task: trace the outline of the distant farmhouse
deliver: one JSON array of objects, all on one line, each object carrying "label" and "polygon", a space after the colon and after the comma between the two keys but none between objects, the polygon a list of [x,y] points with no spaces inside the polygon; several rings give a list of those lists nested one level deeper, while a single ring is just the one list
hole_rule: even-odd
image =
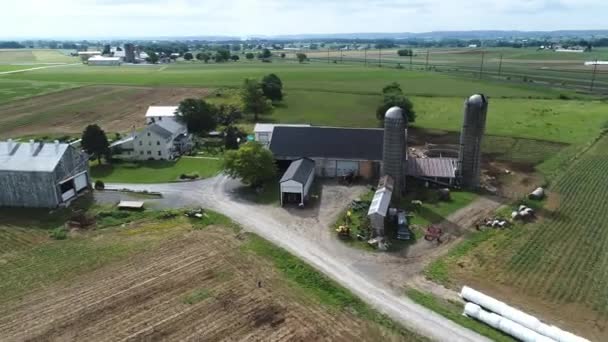
[{"label": "distant farmhouse", "polygon": [[138,132],[134,132],[129,136],[114,143],[110,147],[114,158],[128,160],[172,160],[191,150],[192,146],[192,137],[189,133],[185,124],[180,122],[176,119],[177,106],[150,106],[145,116],[146,120],[146,127],[142,130]]},{"label": "distant farmhouse", "polygon": [[35,142],[31,139],[29,143],[20,143],[10,140],[0,143],[0,206],[12,207],[53,208],[68,204],[80,194],[86,191],[89,187],[88,155],[68,144],[58,142],[50,143]]},{"label": "distant farmhouse", "polygon": [[88,65],[93,66],[118,66],[122,64],[122,59],[119,57],[111,57],[99,56],[95,55],[97,56],[93,56],[88,59]]}]

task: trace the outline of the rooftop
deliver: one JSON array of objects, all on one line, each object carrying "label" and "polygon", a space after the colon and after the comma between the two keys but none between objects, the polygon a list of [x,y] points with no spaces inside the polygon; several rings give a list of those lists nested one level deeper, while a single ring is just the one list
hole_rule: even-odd
[{"label": "rooftop", "polygon": [[108,57],[96,55],[89,59],[89,63],[91,61],[120,61],[120,58],[118,57]]},{"label": "rooftop", "polygon": [[384,131],[380,129],[366,128],[368,129],[358,128],[314,127],[294,127],[276,126],[274,130],[270,148],[274,155],[278,157],[332,158],[350,160],[369,160],[382,161]]},{"label": "rooftop", "polygon": [[0,142],[0,171],[7,171],[44,172],[52,172],[55,168],[68,148],[70,144],[56,142],[54,143],[38,143],[36,142],[22,143],[10,141]]},{"label": "rooftop", "polygon": [[410,157],[407,162],[406,175],[415,177],[444,178],[455,178],[458,163],[457,159],[453,158],[416,158]]},{"label": "rooftop", "polygon": [[275,127],[310,127],[310,125],[308,124],[276,124],[260,123],[256,123],[254,127],[254,132],[271,132],[273,131]]},{"label": "rooftop", "polygon": [[280,183],[291,180],[295,181],[304,185],[312,172],[314,172],[315,166],[315,162],[307,158],[303,158],[292,162],[282,177]]},{"label": "rooftop", "polygon": [[145,116],[148,117],[173,117],[178,108],[177,106],[150,106],[147,111]]}]

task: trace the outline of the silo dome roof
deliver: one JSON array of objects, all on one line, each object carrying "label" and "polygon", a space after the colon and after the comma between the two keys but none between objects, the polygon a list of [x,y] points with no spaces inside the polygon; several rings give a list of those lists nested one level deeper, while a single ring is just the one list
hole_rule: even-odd
[{"label": "silo dome roof", "polygon": [[485,102],[486,102],[485,96],[482,94],[475,94],[471,96],[470,96],[468,100],[469,103],[474,104],[481,104]]},{"label": "silo dome roof", "polygon": [[385,119],[402,119],[404,118],[403,114],[403,110],[399,107],[395,106],[388,109],[385,115]]}]

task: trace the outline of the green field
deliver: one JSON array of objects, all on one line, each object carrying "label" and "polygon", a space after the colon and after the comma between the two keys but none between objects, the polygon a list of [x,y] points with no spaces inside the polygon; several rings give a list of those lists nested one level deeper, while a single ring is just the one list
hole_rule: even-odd
[{"label": "green field", "polygon": [[71,88],[75,87],[75,84],[68,83],[50,82],[28,81],[21,81],[5,80],[0,75],[0,104],[23,98],[39,95]]},{"label": "green field", "polygon": [[[509,292],[515,292],[520,301],[530,298],[538,299],[527,304],[528,309],[540,311],[555,320],[564,320],[564,324],[580,330],[589,329],[589,333],[580,332],[585,336],[602,340],[608,336],[605,329],[608,325],[608,254],[604,252],[608,246],[608,207],[604,198],[608,188],[605,175],[608,167],[608,137],[603,137],[584,154],[553,183],[549,197],[541,206],[539,212],[542,217],[537,223],[518,225],[503,231],[489,231],[478,234],[453,250],[447,257],[433,263],[427,271],[427,275],[437,281],[456,287],[464,282],[480,287],[488,291],[504,295],[507,287]],[[573,314],[568,311],[556,311],[551,313],[549,307],[569,307],[587,321],[567,320]]]},{"label": "green field", "polygon": [[50,63],[75,63],[80,60],[76,57],[72,57],[60,50],[38,49],[0,49],[0,64],[27,64]]},{"label": "green field", "polygon": [[104,182],[123,183],[162,183],[178,181],[181,174],[197,174],[200,179],[211,177],[217,175],[221,169],[222,161],[213,159],[202,159],[187,157],[183,157],[176,161],[145,161],[136,163],[122,162],[118,162],[111,164],[103,164],[99,165],[95,161],[91,167],[91,177],[95,180],[100,180]]}]

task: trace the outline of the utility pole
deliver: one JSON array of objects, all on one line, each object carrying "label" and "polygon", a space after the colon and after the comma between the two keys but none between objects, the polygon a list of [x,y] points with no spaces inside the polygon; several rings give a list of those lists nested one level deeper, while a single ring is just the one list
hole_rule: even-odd
[{"label": "utility pole", "polygon": [[498,72],[498,76],[501,76],[502,64],[503,54],[500,54],[500,58]]},{"label": "utility pole", "polygon": [[426,59],[425,70],[427,70],[428,72],[429,66],[429,51],[427,48],[426,55]]},{"label": "utility pole", "polygon": [[379,48],[379,67],[383,66],[382,65],[381,56],[381,48]]},{"label": "utility pole", "polygon": [[484,59],[485,51],[482,51],[481,55],[481,59],[479,75],[479,79],[481,79],[482,78],[483,70]]},{"label": "utility pole", "polygon": [[365,63],[364,61],[366,67],[367,65],[367,46],[364,50],[364,55],[365,57],[364,56]]},{"label": "utility pole", "polygon": [[590,87],[590,91],[593,91],[596,75],[597,68],[598,62],[596,58],[594,65],[592,76]]},{"label": "utility pole", "polygon": [[327,62],[329,65],[330,61],[330,49],[328,46],[327,53]]}]

